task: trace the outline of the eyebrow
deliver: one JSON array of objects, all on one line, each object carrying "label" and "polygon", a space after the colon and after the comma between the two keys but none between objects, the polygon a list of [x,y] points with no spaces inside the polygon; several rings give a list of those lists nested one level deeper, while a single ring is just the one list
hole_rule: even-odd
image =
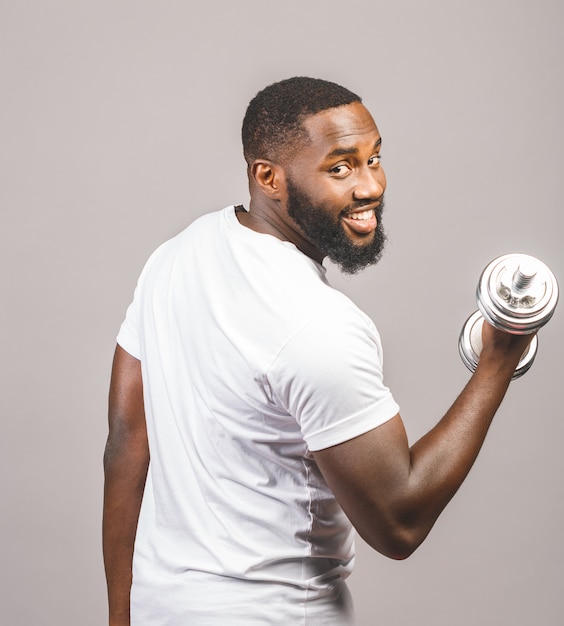
[{"label": "eyebrow", "polygon": [[[358,153],[358,148],[354,147],[349,148],[336,148],[325,157],[327,158],[331,158],[339,156],[355,154]],[[382,142],[381,137],[375,142],[373,150],[375,150],[380,146]]]}]

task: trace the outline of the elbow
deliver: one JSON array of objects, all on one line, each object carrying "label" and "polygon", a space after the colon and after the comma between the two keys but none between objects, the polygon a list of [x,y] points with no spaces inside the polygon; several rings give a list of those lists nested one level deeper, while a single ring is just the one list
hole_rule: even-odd
[{"label": "elbow", "polygon": [[419,547],[423,543],[433,527],[437,517],[428,507],[422,506],[417,502],[403,500],[399,505],[384,507],[380,506],[372,509],[372,515],[364,517],[361,522],[362,528],[357,528],[359,533],[368,544],[385,557],[395,560],[404,560],[410,557]]},{"label": "elbow", "polygon": [[395,544],[397,545],[390,546],[386,552],[382,554],[390,559],[400,561],[408,559],[415,551],[419,545],[399,545]]},{"label": "elbow", "polygon": [[417,549],[421,545],[422,541],[406,533],[389,539],[383,543],[379,550],[379,552],[388,558],[399,561],[408,559]]},{"label": "elbow", "polygon": [[132,472],[137,471],[142,474],[146,473],[148,466],[150,457],[146,431],[142,430],[137,432],[120,432],[110,431],[103,454],[103,467],[106,475],[110,473],[116,469],[121,470],[126,467]]},{"label": "elbow", "polygon": [[365,534],[359,531],[359,533],[370,546],[384,556],[394,560],[404,560],[410,557],[422,543],[430,530],[400,524],[400,523],[391,524],[384,532],[381,527]]}]

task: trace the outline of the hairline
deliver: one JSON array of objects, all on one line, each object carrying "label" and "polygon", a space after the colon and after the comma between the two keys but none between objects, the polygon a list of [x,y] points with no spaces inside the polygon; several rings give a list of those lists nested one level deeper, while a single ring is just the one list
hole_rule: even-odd
[{"label": "hairline", "polygon": [[293,155],[299,149],[308,145],[312,141],[310,133],[305,124],[307,120],[313,117],[327,112],[356,104],[363,104],[361,99],[360,99],[335,106],[331,106],[317,111],[303,111],[297,116],[296,124],[292,126],[293,131],[296,137],[285,142],[279,147],[274,148],[276,155],[266,156],[257,156],[248,165],[249,170],[255,162],[260,160],[284,166],[287,166]]}]

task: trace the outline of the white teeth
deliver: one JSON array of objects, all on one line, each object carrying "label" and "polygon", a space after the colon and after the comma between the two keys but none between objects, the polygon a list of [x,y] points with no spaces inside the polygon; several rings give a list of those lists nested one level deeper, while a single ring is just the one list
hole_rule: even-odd
[{"label": "white teeth", "polygon": [[355,220],[367,220],[372,218],[373,215],[373,211],[374,210],[370,209],[365,211],[355,213],[351,213],[348,217]]}]

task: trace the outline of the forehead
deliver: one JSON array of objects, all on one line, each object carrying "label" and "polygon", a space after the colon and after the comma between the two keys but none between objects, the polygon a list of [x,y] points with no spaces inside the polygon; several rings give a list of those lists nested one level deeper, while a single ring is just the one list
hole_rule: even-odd
[{"label": "forehead", "polygon": [[364,148],[372,151],[380,136],[378,129],[370,113],[362,103],[356,102],[351,104],[329,109],[310,116],[304,120],[303,125],[309,136],[309,142],[305,148],[305,152],[310,152],[310,156],[321,158],[339,149],[347,150],[353,148],[360,150]]}]

